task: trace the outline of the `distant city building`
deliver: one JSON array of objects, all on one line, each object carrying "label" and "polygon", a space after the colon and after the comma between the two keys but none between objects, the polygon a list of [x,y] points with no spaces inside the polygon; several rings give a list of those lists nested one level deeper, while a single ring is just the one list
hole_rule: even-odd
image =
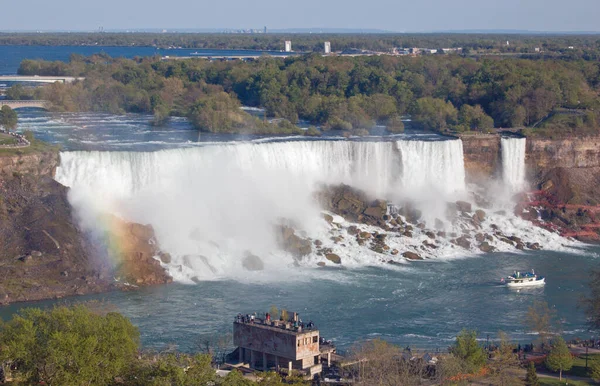
[{"label": "distant city building", "polygon": [[535,47],[535,52],[540,52],[540,48],[539,47]]},{"label": "distant city building", "polygon": [[509,41],[506,41],[506,46],[509,46]]},{"label": "distant city building", "polygon": [[331,52],[331,43],[329,41],[325,41],[327,42],[324,42],[324,50],[325,54],[330,54]]},{"label": "distant city building", "polygon": [[267,26],[264,26],[264,28],[263,33],[266,34],[267,32]]},{"label": "distant city building", "polygon": [[285,41],[285,52],[291,52],[292,50],[292,48],[291,41]]}]

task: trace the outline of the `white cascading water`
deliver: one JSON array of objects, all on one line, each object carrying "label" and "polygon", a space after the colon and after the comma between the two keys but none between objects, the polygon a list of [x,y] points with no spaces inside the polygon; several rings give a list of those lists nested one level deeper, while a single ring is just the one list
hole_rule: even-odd
[{"label": "white cascading water", "polygon": [[448,140],[446,141],[400,141],[396,143],[401,156],[402,174],[402,186],[420,195],[424,192],[430,191],[435,194],[447,195],[465,191],[465,173],[463,155],[463,146],[461,140]]},{"label": "white cascading water", "polygon": [[526,188],[525,173],[525,164],[526,142],[526,138],[501,138],[502,171],[503,184],[513,193],[519,192]]},{"label": "white cascading water", "polygon": [[[341,256],[345,265],[379,264],[386,261],[381,255],[357,244],[345,230],[348,225],[340,218],[335,219],[342,227],[323,222],[314,194],[322,183],[333,184],[345,183],[365,191],[374,198],[383,198],[399,203],[408,198],[423,211],[423,219],[432,225],[435,219],[444,219],[447,202],[456,200],[465,194],[465,174],[460,140],[426,142],[420,141],[376,142],[350,141],[308,141],[216,144],[195,148],[164,150],[153,152],[63,152],[56,176],[57,181],[72,188],[68,196],[85,228],[92,231],[98,227],[98,214],[111,213],[130,221],[152,225],[162,249],[171,254],[172,259],[167,268],[175,280],[185,281],[223,277],[245,278],[249,276],[239,263],[248,252],[260,256],[267,272],[290,266],[295,262],[291,256],[278,250],[272,226],[284,219],[290,221],[304,236],[319,240]],[[429,238],[416,228],[413,238],[390,236],[386,242],[392,248],[417,251],[427,257],[456,255],[462,252],[447,240],[439,239],[440,247],[434,251],[422,251],[422,243]],[[312,254],[302,261],[311,266],[324,257]],[[507,226],[530,228],[523,220],[511,219]],[[333,236],[344,236],[344,243],[333,243]],[[504,219],[495,219],[496,224],[501,225]],[[498,248],[508,248],[504,242]],[[372,232],[378,230],[362,227]]]},{"label": "white cascading water", "polygon": [[281,219],[291,220],[297,228],[316,234],[323,225],[313,195],[319,183],[347,183],[364,190],[375,197],[385,197],[395,185],[400,170],[395,150],[389,142],[309,141],[225,144],[189,149],[178,149],[153,152],[65,152],[61,154],[61,165],[55,178],[64,185],[72,187],[70,199],[88,230],[96,226],[98,214],[109,212],[131,221],[153,225],[162,248],[173,256],[173,265],[188,272],[172,272],[175,278],[190,277],[197,271],[206,272],[206,261],[210,261],[210,270],[222,275],[231,273],[239,268],[239,261],[248,251],[261,257],[266,263],[282,264],[281,256],[273,252],[277,250],[272,227]]}]

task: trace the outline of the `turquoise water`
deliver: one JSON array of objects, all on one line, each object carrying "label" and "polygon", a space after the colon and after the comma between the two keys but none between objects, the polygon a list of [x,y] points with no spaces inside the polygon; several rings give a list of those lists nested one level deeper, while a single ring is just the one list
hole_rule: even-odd
[{"label": "turquoise water", "polygon": [[[556,309],[562,330],[567,338],[589,338],[593,336],[586,328],[584,312],[578,308],[578,300],[585,292],[590,269],[598,267],[598,247],[589,247],[579,255],[544,251],[519,254],[497,253],[455,260],[418,262],[395,268],[325,269],[292,268],[276,277],[263,277],[258,274],[244,282],[226,281],[209,281],[194,285],[176,284],[143,289],[134,292],[114,293],[68,299],[67,302],[95,299],[102,299],[114,305],[140,328],[144,347],[160,349],[175,343],[180,350],[193,351],[202,334],[227,332],[236,313],[265,312],[272,305],[298,311],[304,321],[313,320],[327,339],[332,339],[342,349],[348,349],[355,341],[379,337],[401,345],[433,350],[447,348],[462,328],[477,329],[480,339],[493,339],[500,329],[523,344],[535,341],[535,336],[527,333],[523,324],[527,309],[534,300],[543,300]],[[499,285],[499,279],[515,270],[532,269],[548,278],[546,287],[516,291]],[[1,307],[0,314],[5,319],[24,305]],[[35,303],[45,307],[55,302]]]}]

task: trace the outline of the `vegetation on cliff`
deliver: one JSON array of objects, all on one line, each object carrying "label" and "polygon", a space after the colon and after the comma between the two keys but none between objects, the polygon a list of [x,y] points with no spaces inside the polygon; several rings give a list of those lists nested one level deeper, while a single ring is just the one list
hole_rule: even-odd
[{"label": "vegetation on cliff", "polygon": [[[74,55],[69,63],[25,60],[18,71],[23,74],[86,76],[86,81],[70,84],[56,84],[37,90],[35,97],[49,100],[56,110],[153,113],[158,123],[170,115],[188,116],[199,129],[208,131],[241,132],[293,132],[297,130],[292,124],[303,119],[327,129],[351,130],[371,127],[376,122],[388,124],[397,130],[400,116],[411,114],[415,127],[443,132],[473,130],[486,131],[493,127],[535,127],[547,120],[561,107],[581,116],[578,126],[596,129],[599,115],[600,64],[586,61],[549,60],[543,61],[510,58],[476,60],[457,56],[389,57],[323,57],[317,54],[285,59],[265,58],[249,62],[236,61],[216,62],[196,59],[180,60],[162,60],[157,57],[132,60],[94,56],[86,58]],[[270,125],[250,116],[239,109],[240,104],[265,108],[268,116],[286,119]],[[553,130],[564,130],[564,125],[550,125]]]}]

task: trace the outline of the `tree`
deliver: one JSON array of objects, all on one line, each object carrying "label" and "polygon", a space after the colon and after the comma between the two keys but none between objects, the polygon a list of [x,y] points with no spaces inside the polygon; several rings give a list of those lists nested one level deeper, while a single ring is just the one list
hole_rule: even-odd
[{"label": "tree", "polygon": [[547,302],[535,300],[528,310],[525,320],[525,324],[529,330],[538,334],[541,343],[545,344],[549,341],[550,337],[557,332],[556,323],[556,310],[552,309],[548,306]]},{"label": "tree", "polygon": [[588,319],[588,324],[591,330],[600,330],[600,270],[593,270],[590,275],[591,277],[589,284],[590,296],[582,299],[582,303],[584,307],[585,312]]},{"label": "tree", "polygon": [[402,121],[400,116],[395,116],[393,117],[392,117],[386,121],[386,129],[391,133],[400,133],[404,132],[405,127],[403,122]]},{"label": "tree", "polygon": [[206,334],[201,336],[198,341],[198,347],[202,353],[209,354],[213,359],[214,363],[220,363],[224,362],[226,354],[230,351],[232,344],[233,338],[231,333],[227,333],[223,334]]},{"label": "tree", "polygon": [[465,363],[467,372],[477,372],[486,362],[486,355],[483,349],[478,343],[476,338],[477,336],[476,331],[471,331],[464,329],[457,335],[454,346],[451,347],[451,353]]},{"label": "tree", "polygon": [[104,315],[94,314],[87,306],[79,305],[71,307],[61,306],[45,311],[36,308],[24,309],[3,326],[0,338],[0,360],[9,360],[17,364],[17,371],[30,385],[44,382],[49,385],[75,385],[108,384],[135,359],[139,344],[139,333],[129,320],[117,313],[111,312]]},{"label": "tree", "polygon": [[18,121],[18,117],[16,112],[8,105],[3,105],[0,111],[0,126],[1,126],[8,130],[12,130],[16,129]]},{"label": "tree", "polygon": [[426,130],[445,131],[449,130],[452,125],[456,124],[458,112],[451,102],[436,98],[426,97],[417,100],[413,113],[413,120]]},{"label": "tree", "polygon": [[554,372],[559,371],[559,380],[562,380],[562,372],[565,370],[570,370],[573,364],[573,358],[563,338],[559,336],[553,340],[551,349],[545,360],[545,365],[549,370]]},{"label": "tree", "polygon": [[416,360],[412,360],[410,352],[404,352],[397,346],[380,339],[365,341],[353,348],[352,356],[356,364],[356,368],[355,372],[356,376],[354,383],[358,385],[409,385],[418,384],[422,377],[423,362]]},{"label": "tree", "polygon": [[458,118],[459,125],[465,126],[469,130],[473,130],[486,131],[493,128],[494,124],[493,119],[485,113],[480,105],[472,106],[466,104],[461,107],[459,111]]},{"label": "tree", "polygon": [[[274,305],[273,304],[270,308],[269,313],[272,320],[276,320],[279,319],[279,312],[278,308]],[[310,131],[310,128],[309,129]]]},{"label": "tree", "polygon": [[528,386],[539,386],[540,384],[537,374],[534,362],[530,360],[527,370],[525,381],[525,385]]},{"label": "tree", "polygon": [[508,340],[508,336],[504,332],[500,331],[499,333],[500,343],[494,356],[494,360],[490,362],[490,366],[493,368],[495,377],[496,375],[500,385],[513,385],[515,380],[510,374],[509,370],[512,368],[517,366],[519,362],[517,356],[514,352],[515,346]]},{"label": "tree", "polygon": [[600,360],[594,360],[591,365],[591,378],[592,378],[598,382],[599,380],[600,382]]}]

